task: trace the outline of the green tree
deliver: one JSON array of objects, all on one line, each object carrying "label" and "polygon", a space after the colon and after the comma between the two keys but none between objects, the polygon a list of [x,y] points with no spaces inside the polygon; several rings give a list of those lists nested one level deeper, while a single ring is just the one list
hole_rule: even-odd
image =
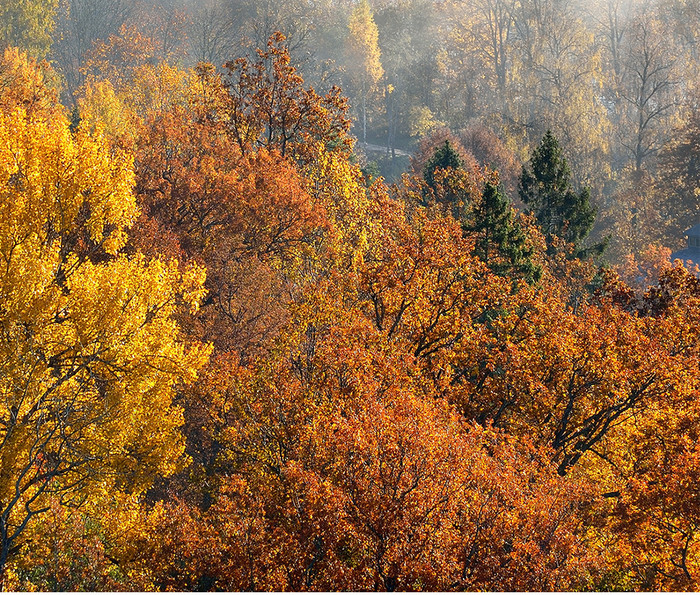
[{"label": "green tree", "polygon": [[473,253],[495,273],[506,277],[523,278],[530,282],[540,279],[541,271],[531,260],[533,249],[523,228],[515,219],[511,203],[499,184],[497,173],[477,166],[471,167],[465,159],[470,156],[460,150],[448,139],[435,148],[423,168],[423,177],[437,200],[449,206],[453,217],[461,221],[464,233],[476,240]]},{"label": "green tree", "polygon": [[[580,193],[573,190],[571,182],[571,171],[558,142],[551,131],[547,131],[540,144],[533,152],[528,165],[523,167],[519,188],[520,197],[535,216],[551,250],[554,238],[560,238],[573,245],[578,254],[582,253],[581,248],[593,225],[595,218],[595,210],[590,203],[590,189],[584,188]],[[602,248],[596,245],[595,249]]]},{"label": "green tree", "polygon": [[444,144],[436,148],[432,156],[427,162],[424,168],[423,173],[424,180],[432,189],[436,188],[435,174],[437,170],[447,170],[448,168],[459,169],[464,166],[464,161],[456,150],[452,145],[449,140],[445,140]]},{"label": "green tree", "polygon": [[531,283],[541,277],[541,269],[531,261],[533,247],[528,245],[527,236],[521,225],[515,220],[511,204],[501,187],[495,183],[487,181],[482,192],[481,199],[474,205],[469,222],[464,223],[464,230],[475,235],[475,246],[473,254],[489,266],[491,270],[500,275],[513,278],[520,277]]}]

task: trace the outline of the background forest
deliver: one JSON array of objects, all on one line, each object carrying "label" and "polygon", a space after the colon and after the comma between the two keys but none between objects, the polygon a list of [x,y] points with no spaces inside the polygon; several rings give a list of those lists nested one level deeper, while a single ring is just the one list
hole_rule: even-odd
[{"label": "background forest", "polygon": [[283,1],[3,0],[0,10],[0,574],[4,590],[700,590],[700,379],[700,279],[669,255],[684,244],[683,231],[700,221],[700,3],[695,0],[469,0]]}]

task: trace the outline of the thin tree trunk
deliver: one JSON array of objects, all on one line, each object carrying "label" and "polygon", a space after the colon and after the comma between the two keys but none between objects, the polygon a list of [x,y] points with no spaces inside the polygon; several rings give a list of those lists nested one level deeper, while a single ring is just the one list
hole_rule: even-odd
[{"label": "thin tree trunk", "polygon": [[363,142],[366,146],[367,143],[366,134],[367,125],[366,108],[366,96],[367,95],[363,94],[362,104],[363,118]]}]

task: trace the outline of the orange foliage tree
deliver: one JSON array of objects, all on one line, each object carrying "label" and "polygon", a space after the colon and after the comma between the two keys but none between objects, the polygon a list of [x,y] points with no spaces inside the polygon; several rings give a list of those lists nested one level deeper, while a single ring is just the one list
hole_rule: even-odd
[{"label": "orange foliage tree", "polygon": [[[499,175],[472,162],[467,169],[435,171],[433,186],[409,177],[390,189],[379,180],[367,188],[352,157],[345,102],[336,89],[321,97],[294,70],[282,36],[277,33],[255,57],[230,62],[223,76],[204,63],[190,72],[144,62],[132,38],[114,39],[95,53],[95,70],[79,101],[85,121],[71,132],[55,104],[31,91],[37,70],[17,54],[7,54],[0,75],[27,82],[24,93],[55,126],[32,121],[29,110],[1,117],[8,130],[44,132],[42,150],[24,134],[5,134],[8,147],[20,137],[36,150],[83,157],[73,179],[74,217],[51,219],[34,233],[52,233],[40,255],[57,258],[42,320],[48,330],[98,320],[113,342],[97,331],[83,335],[114,348],[134,347],[119,362],[120,377],[91,362],[87,405],[117,394],[133,407],[118,422],[140,412],[155,424],[170,420],[161,433],[125,436],[109,454],[106,431],[91,433],[85,451],[108,459],[117,455],[134,491],[91,498],[74,517],[60,500],[44,498],[45,522],[34,524],[7,584],[18,587],[267,590],[565,590],[599,588],[694,588],[697,582],[698,505],[690,492],[697,478],[698,279],[680,266],[664,268],[658,255],[649,256],[651,287],[636,292],[614,274],[557,251],[547,256],[542,235],[518,218],[533,263],[543,272],[524,281],[516,272],[495,274],[476,248],[485,237],[469,223]],[[172,386],[176,379],[192,379],[204,353],[184,350],[182,340],[212,343],[212,357],[195,384]],[[68,372],[84,360],[55,348],[41,364],[49,383],[59,360]],[[160,347],[182,367],[159,368],[159,380],[150,379],[148,363]],[[32,203],[9,158],[4,160],[8,191]],[[30,463],[35,479],[60,458],[51,448]],[[183,448],[178,431],[183,420],[191,466],[175,464]],[[112,54],[131,56],[127,74],[113,70]],[[137,496],[154,478],[154,468],[163,478],[150,493],[150,505]],[[46,155],[24,167],[52,176]],[[140,323],[144,344],[133,345],[123,335]],[[9,449],[0,470],[10,475],[19,460]],[[8,408],[5,426],[29,414]],[[131,195],[130,150],[134,153],[135,195]],[[28,338],[24,317],[14,336]],[[108,315],[100,317],[87,306],[98,304]],[[130,306],[116,308],[125,290]],[[73,561],[57,556],[72,547]],[[142,400],[157,393],[156,408]],[[98,178],[113,192],[99,193]],[[203,297],[198,313],[188,306]]]},{"label": "orange foliage tree", "polygon": [[[2,370],[0,424],[0,579],[4,579],[8,563],[23,543],[28,525],[50,508],[51,495],[67,506],[98,499],[113,489],[143,493],[159,476],[172,474],[183,465],[182,410],[173,403],[174,385],[194,380],[208,353],[201,344],[185,342],[173,314],[179,306],[195,311],[203,293],[203,271],[198,266],[178,268],[178,262],[146,258],[138,252],[127,256],[122,249],[138,211],[133,191],[132,155],[114,149],[100,131],[72,130],[49,91],[41,91],[41,74],[16,77],[28,85],[0,96],[0,184],[4,207],[0,222],[0,258],[2,265],[0,323],[0,366]],[[17,66],[16,74],[36,68],[11,50],[5,57]],[[43,99],[23,102],[24,97]]]}]

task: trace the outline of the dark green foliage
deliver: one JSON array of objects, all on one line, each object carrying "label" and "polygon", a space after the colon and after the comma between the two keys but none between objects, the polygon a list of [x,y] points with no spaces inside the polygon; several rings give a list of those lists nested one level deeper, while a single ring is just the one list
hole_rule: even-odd
[{"label": "dark green foliage", "polygon": [[576,252],[580,253],[582,244],[590,232],[595,219],[595,210],[590,203],[590,191],[585,187],[580,193],[574,192],[570,180],[571,172],[557,140],[549,130],[532,155],[528,166],[523,167],[519,188],[520,197],[534,215],[547,240],[548,245],[552,250],[553,238],[558,237],[573,245]]},{"label": "dark green foliage", "polygon": [[445,170],[449,168],[456,169],[463,167],[464,162],[458,153],[450,143],[449,140],[445,140],[444,144],[437,148],[432,156],[425,165],[423,172],[423,176],[426,182],[431,188],[435,189],[435,173],[437,169]]},{"label": "dark green foliage", "polygon": [[[455,174],[455,184],[447,183],[441,190],[441,198],[450,208],[453,216],[461,222],[465,234],[474,237],[475,241],[474,255],[484,262],[494,273],[514,279],[523,279],[530,283],[540,279],[541,271],[531,260],[533,249],[528,245],[526,233],[515,220],[511,203],[497,182],[486,182],[480,196],[472,197],[468,188],[459,184],[459,174]],[[440,170],[462,170],[465,163],[448,139],[434,151],[424,168],[423,173],[425,181],[433,191],[437,190],[437,186],[435,173]]]},{"label": "dark green foliage", "polygon": [[474,205],[469,222],[464,223],[464,230],[475,235],[476,239],[474,254],[486,264],[497,274],[513,278],[522,278],[529,282],[537,281],[541,275],[541,269],[532,262],[531,258],[533,250],[528,245],[526,235],[520,225],[514,220],[513,212],[510,202],[498,185],[487,181],[484,187],[481,200]]}]

